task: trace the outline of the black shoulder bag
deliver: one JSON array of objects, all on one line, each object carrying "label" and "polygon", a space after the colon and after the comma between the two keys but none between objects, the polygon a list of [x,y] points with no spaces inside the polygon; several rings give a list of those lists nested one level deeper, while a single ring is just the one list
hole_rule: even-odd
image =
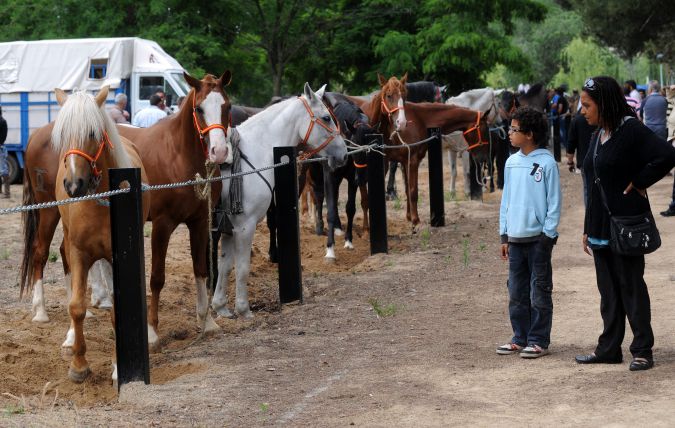
[{"label": "black shoulder bag", "polygon": [[617,254],[627,256],[637,256],[651,253],[658,249],[661,245],[661,239],[652,214],[650,209],[638,215],[628,216],[617,216],[613,215],[607,203],[607,198],[597,173],[596,160],[600,137],[599,132],[593,154],[593,162],[595,182],[599,188],[602,201],[610,217],[610,236],[609,245],[611,250]]}]

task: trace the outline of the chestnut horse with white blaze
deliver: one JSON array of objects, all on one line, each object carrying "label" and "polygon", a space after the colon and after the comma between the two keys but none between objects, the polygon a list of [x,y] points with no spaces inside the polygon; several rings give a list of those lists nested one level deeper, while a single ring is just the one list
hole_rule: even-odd
[{"label": "chestnut horse with white blaze", "polygon": [[[61,200],[109,190],[108,168],[140,168],[142,180],[147,183],[147,176],[138,152],[129,140],[120,137],[113,122],[104,109],[104,103],[109,90],[106,85],[95,98],[83,91],[74,93],[69,97],[59,89],[55,90],[57,101],[62,107],[55,122],[52,134],[52,143],[60,158],[56,181],[55,195],[57,200]],[[83,329],[83,322],[86,312],[86,291],[88,271],[96,261],[102,259],[112,262],[112,248],[110,232],[110,215],[109,208],[96,199],[72,204],[59,205],[58,209],[63,223],[65,259],[71,268],[71,275],[69,311],[73,331],[72,356],[69,372],[70,380],[80,383],[91,373],[85,356],[86,350]],[[150,207],[150,194],[146,192],[143,196],[143,218],[147,218]],[[113,354],[113,381],[117,376],[115,359]]]}]

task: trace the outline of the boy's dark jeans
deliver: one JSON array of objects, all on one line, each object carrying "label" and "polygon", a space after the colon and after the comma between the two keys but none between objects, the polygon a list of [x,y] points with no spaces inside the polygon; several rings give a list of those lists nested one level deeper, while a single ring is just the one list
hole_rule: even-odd
[{"label": "boy's dark jeans", "polygon": [[543,348],[549,348],[553,306],[552,297],[552,277],[551,254],[555,240],[544,236],[538,241],[527,243],[509,243],[509,278],[507,283],[509,294],[509,313],[514,335],[511,342],[520,346],[537,345]]}]

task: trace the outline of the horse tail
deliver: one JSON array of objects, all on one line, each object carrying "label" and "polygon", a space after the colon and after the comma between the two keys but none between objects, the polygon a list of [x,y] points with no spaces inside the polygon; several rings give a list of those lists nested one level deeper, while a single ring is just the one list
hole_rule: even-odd
[{"label": "horse tail", "polygon": [[[39,216],[39,210],[31,210],[22,212],[22,217],[24,241],[24,249],[20,273],[20,297],[23,297],[24,291],[28,292],[32,289],[33,263],[33,245],[35,241],[40,219]],[[24,168],[23,185],[23,205],[32,205],[35,201],[30,175],[27,168]]]}]

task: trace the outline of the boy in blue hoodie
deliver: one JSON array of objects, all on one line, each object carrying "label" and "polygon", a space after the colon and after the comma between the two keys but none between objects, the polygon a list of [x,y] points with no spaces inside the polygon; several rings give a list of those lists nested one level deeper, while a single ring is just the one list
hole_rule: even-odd
[{"label": "boy in blue hoodie", "polygon": [[505,167],[505,179],[500,211],[501,258],[509,261],[508,291],[509,295],[509,315],[514,334],[510,342],[497,348],[496,352],[501,355],[519,353],[522,358],[537,358],[548,354],[552,321],[552,277],[551,252],[557,240],[561,206],[561,191],[558,166],[551,153],[546,149],[548,124],[544,115],[531,107],[521,107],[513,114],[509,134],[511,144],[521,150],[508,158]]}]

